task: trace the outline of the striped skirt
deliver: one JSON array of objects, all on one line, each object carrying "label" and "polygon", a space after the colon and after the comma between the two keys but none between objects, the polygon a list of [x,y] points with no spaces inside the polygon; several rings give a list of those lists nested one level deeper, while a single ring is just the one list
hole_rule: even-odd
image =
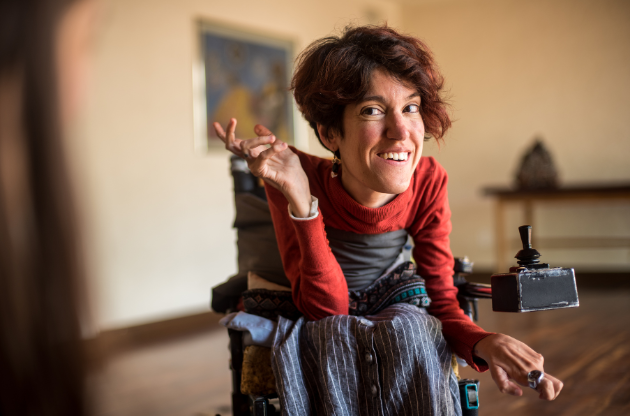
[{"label": "striped skirt", "polygon": [[341,315],[328,317],[318,321],[307,321],[303,318],[293,321],[280,317],[272,351],[272,366],[284,415],[370,415],[437,415],[442,416],[461,415],[458,385],[451,366],[451,352],[442,334],[440,321],[421,308],[405,303],[395,303],[374,315],[362,316]]}]

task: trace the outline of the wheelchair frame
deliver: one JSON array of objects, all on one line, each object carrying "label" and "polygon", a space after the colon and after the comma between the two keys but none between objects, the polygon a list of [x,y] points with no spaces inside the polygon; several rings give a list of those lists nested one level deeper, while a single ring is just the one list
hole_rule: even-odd
[{"label": "wheelchair frame", "polygon": [[230,367],[232,374],[232,402],[233,416],[273,416],[280,415],[280,411],[268,401],[278,397],[275,393],[270,395],[254,396],[245,395],[241,391],[241,375],[243,363],[243,357],[244,351],[242,339],[242,332],[232,329],[228,329],[230,341],[230,350],[231,354]]}]

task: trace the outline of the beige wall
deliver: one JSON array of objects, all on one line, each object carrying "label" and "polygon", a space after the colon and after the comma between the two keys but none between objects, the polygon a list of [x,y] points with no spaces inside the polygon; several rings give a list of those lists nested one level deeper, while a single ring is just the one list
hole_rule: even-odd
[{"label": "beige wall", "polygon": [[[630,1],[568,0],[480,0],[476,1],[445,1],[406,7],[403,12],[403,28],[429,42],[445,75],[456,121],[440,152],[434,144],[424,154],[433,154],[445,166],[450,176],[449,192],[453,215],[452,250],[457,255],[469,254],[479,269],[491,270],[494,266],[493,247],[493,213],[491,201],[480,194],[485,185],[510,185],[522,153],[531,146],[534,135],[541,135],[555,159],[563,184],[630,180]],[[558,236],[592,236],[605,235],[630,236],[630,204],[592,204],[581,206],[565,203],[545,205],[535,216],[537,235]],[[575,266],[581,269],[629,270],[630,253],[627,248],[608,250],[541,250],[544,259],[556,265]],[[516,227],[522,224],[519,210],[513,210],[507,219],[512,235],[517,238]]]},{"label": "beige wall", "polygon": [[[93,302],[99,328],[118,327],[207,310],[210,288],[224,280],[236,271],[235,235],[231,227],[233,216],[232,188],[228,168],[228,152],[195,154],[193,146],[192,93],[191,75],[194,50],[194,20],[200,17],[294,39],[298,52],[314,39],[326,35],[350,22],[365,23],[370,20],[388,19],[395,25],[399,20],[399,8],[395,3],[369,0],[312,2],[283,0],[272,1],[128,0],[104,1],[104,27],[96,43],[93,89],[85,117],[71,143],[71,150],[77,161],[79,196],[83,205],[86,228],[86,247],[93,279]],[[298,120],[298,135],[308,142],[305,124]]]},{"label": "beige wall", "polygon": [[[566,182],[629,179],[630,130],[629,105],[630,29],[628,3],[605,1],[496,1],[404,2],[363,0],[306,2],[296,1],[105,0],[104,27],[96,43],[94,85],[84,117],[70,143],[77,165],[77,181],[86,229],[86,249],[93,278],[93,301],[99,328],[106,329],[207,310],[210,289],[235,271],[232,194],[226,153],[194,154],[193,136],[191,68],[194,54],[194,20],[200,17],[294,39],[296,50],[344,25],[386,19],[392,25],[414,33],[429,41],[448,79],[456,122],[439,154],[433,144],[426,147],[449,170],[451,203],[454,215],[453,249],[456,254],[469,254],[482,269],[493,266],[491,204],[478,193],[485,184],[508,184],[518,159],[534,134],[543,134]],[[604,208],[605,218],[589,231],[596,233],[607,227],[614,232],[630,234],[626,206]],[[600,208],[588,207],[577,214],[548,209],[540,219],[542,228],[552,233],[559,219],[579,220],[579,215],[602,216]],[[589,262],[628,268],[628,250],[616,250]],[[297,138],[315,153],[323,153],[304,122],[297,120]],[[552,258],[575,261],[574,253],[554,253]]]}]

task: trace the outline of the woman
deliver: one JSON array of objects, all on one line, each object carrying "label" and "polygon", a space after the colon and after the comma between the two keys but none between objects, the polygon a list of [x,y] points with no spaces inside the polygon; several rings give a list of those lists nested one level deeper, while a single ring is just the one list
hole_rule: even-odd
[{"label": "woman", "polygon": [[[479,372],[489,369],[500,390],[517,396],[523,393],[517,384],[527,386],[529,372],[543,369],[543,357],[524,344],[506,335],[487,333],[473,323],[459,309],[452,280],[453,260],[447,237],[451,229],[446,187],[446,171],[432,158],[421,158],[424,138],[442,139],[451,123],[440,94],[443,82],[427,47],[417,39],[402,35],[387,27],[347,28],[341,37],[328,37],[315,42],[300,55],[292,84],[296,102],[322,144],[335,155],[333,162],[307,155],[276,139],[265,127],[256,126],[254,140],[235,139],[236,119],[232,119],[225,130],[216,122],[213,127],[231,152],[246,159],[252,173],[264,179],[285,272],[291,283],[293,299],[299,310],[309,319],[292,322],[280,318],[274,346],[274,363],[283,405],[287,413],[344,414],[460,414],[456,381],[450,367],[449,348]],[[373,250],[375,238],[385,235],[379,244],[398,238],[400,232],[410,234],[415,243],[413,254],[432,303],[428,311],[406,303],[395,303],[365,317],[349,316],[349,300],[377,298],[411,266],[404,264],[391,271],[392,258],[377,258],[381,248]],[[547,374],[537,387],[542,399],[553,400],[559,393],[563,383]],[[359,244],[364,248],[349,255],[342,248]],[[375,261],[381,274],[370,272]],[[363,274],[351,266],[359,262]],[[301,355],[301,362],[290,359]]]},{"label": "woman", "polygon": [[94,16],[94,2],[90,0],[10,0],[0,2],[0,412],[1,416],[50,415],[82,415],[88,413],[84,395],[84,369],[79,314],[80,307],[79,294],[83,279],[79,258],[74,212],[63,149],[63,134],[80,102],[85,56]]}]

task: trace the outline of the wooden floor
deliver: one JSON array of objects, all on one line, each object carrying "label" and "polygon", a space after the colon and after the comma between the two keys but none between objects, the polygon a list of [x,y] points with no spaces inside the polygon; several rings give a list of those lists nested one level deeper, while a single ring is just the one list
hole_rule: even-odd
[{"label": "wooden floor", "polygon": [[493,313],[490,304],[486,303],[481,311],[480,326],[489,331],[505,333],[523,341],[545,357],[545,370],[564,381],[564,390],[554,402],[546,402],[538,399],[536,392],[527,388],[522,397],[515,397],[501,394],[492,380],[489,372],[480,374],[467,368],[462,371],[462,376],[481,379],[480,397],[481,415],[514,415],[559,416],[594,415],[613,416],[630,415],[630,291],[581,291],[579,308],[520,314]]},{"label": "wooden floor", "polygon": [[[492,313],[490,302],[480,302],[481,326],[490,331],[506,333],[523,341],[545,356],[546,362],[545,369],[564,381],[565,387],[559,398],[551,403],[538,400],[535,392],[527,390],[522,398],[500,394],[488,373],[478,374],[468,368],[461,371],[465,377],[481,379],[480,404],[480,415],[546,416],[568,415],[609,416],[630,415],[630,290],[600,291],[580,291],[580,308],[522,314]],[[96,416],[199,416],[230,415],[230,401],[231,381],[228,367],[227,332],[220,330],[119,354],[108,362],[91,380]]]},{"label": "wooden floor", "polygon": [[91,380],[95,416],[200,416],[231,415],[231,378],[228,366],[229,355],[227,330],[219,329],[208,333],[121,353],[112,359]]}]

